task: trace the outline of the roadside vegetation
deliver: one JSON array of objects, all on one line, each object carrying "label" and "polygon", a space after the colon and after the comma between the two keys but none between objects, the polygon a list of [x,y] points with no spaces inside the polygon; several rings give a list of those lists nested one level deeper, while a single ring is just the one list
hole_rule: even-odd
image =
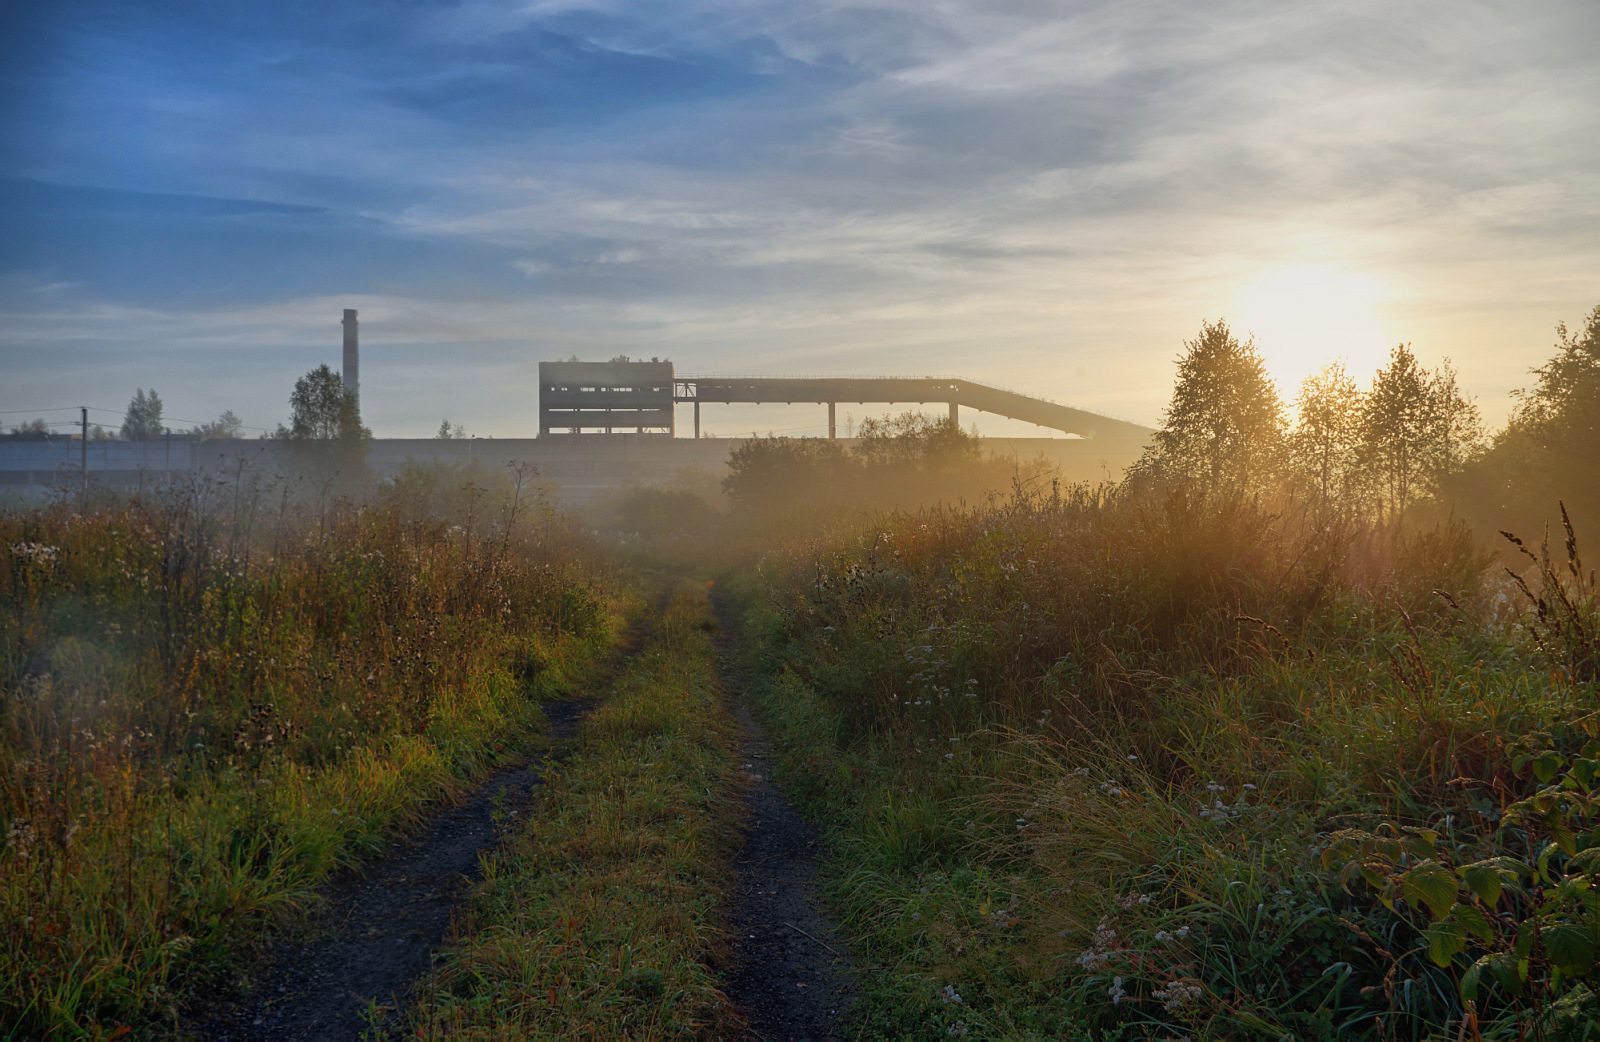
[{"label": "roadside vegetation", "polygon": [[[797,797],[829,829],[834,901],[865,957],[865,1036],[1156,1038],[1588,1038],[1600,1021],[1597,991],[1600,743],[1600,605],[1579,537],[1600,535],[1560,510],[1566,490],[1591,495],[1600,455],[1558,473],[1493,469],[1506,438],[1531,439],[1532,418],[1488,441],[1447,366],[1428,372],[1402,347],[1364,393],[1339,370],[1307,385],[1291,426],[1252,348],[1218,324],[1186,346],[1175,395],[1156,445],[1122,485],[1090,488],[1021,481],[988,502],[885,514],[772,547],[741,580],[745,645],[768,679],[758,693]],[[1582,336],[1566,334],[1527,402],[1544,402],[1536,420],[1575,442],[1593,432],[1600,396],[1569,392],[1600,373],[1600,310]],[[1450,491],[1468,483],[1550,494],[1554,529],[1513,542],[1452,517]],[[1541,507],[1520,498],[1512,504],[1525,520]],[[1481,501],[1471,516],[1501,519]]]},{"label": "roadside vegetation", "polygon": [[569,690],[613,639],[630,603],[574,525],[525,482],[417,468],[361,500],[250,480],[196,484],[134,499],[64,502],[0,515],[0,1019],[0,1037],[33,1038],[105,1034],[131,1023],[158,1032],[200,983],[230,977],[231,958],[273,924],[309,908],[328,874],[378,850],[394,828],[520,749],[541,726],[539,701]]},{"label": "roadside vegetation", "polygon": [[485,877],[415,1016],[419,1038],[727,1038],[738,1026],[719,988],[715,966],[725,958],[718,903],[736,840],[735,733],[715,675],[711,637],[714,627],[703,582],[679,585],[641,648],[582,724],[568,759],[548,771],[525,815],[507,808],[508,843],[485,862]]}]

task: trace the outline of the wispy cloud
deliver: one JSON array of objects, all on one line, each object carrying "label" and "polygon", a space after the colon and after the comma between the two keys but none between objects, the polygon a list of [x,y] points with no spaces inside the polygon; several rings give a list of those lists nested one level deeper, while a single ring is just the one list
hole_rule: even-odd
[{"label": "wispy cloud", "polygon": [[[110,394],[157,342],[211,345],[237,372],[282,382],[303,346],[284,354],[251,349],[318,343],[327,314],[363,300],[363,322],[390,344],[435,345],[460,379],[509,379],[508,358],[627,351],[718,369],[962,371],[1153,420],[1169,389],[1166,364],[1202,317],[1217,317],[1274,272],[1321,264],[1388,287],[1381,317],[1426,355],[1452,354],[1491,412],[1546,348],[1556,319],[1571,319],[1594,298],[1600,256],[1600,69],[1587,42],[1600,37],[1600,10],[1580,0],[1535,3],[1182,3],[1175,0],[1060,3],[469,0],[378,17],[362,5],[334,6],[285,22],[278,7],[146,16],[112,3],[70,21],[35,16],[20,27],[49,50],[4,78],[0,100],[6,223],[27,232],[0,249],[9,388],[40,387],[48,345],[73,344]],[[425,412],[428,382],[374,363],[372,403]],[[501,426],[518,423],[517,405],[485,403]],[[72,205],[43,212],[29,200],[48,191]],[[403,354],[415,371],[434,371],[426,349]]]}]

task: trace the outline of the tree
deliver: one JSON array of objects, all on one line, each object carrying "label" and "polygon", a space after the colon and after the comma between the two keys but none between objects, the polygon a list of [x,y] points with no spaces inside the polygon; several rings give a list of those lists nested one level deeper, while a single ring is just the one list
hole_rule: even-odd
[{"label": "tree", "polygon": [[1462,467],[1482,439],[1482,425],[1476,405],[1460,393],[1456,373],[1448,359],[1431,373],[1421,368],[1408,344],[1398,345],[1392,353],[1389,365],[1377,372],[1362,415],[1362,457],[1379,488],[1380,509],[1397,522],[1419,497],[1440,492]]},{"label": "tree", "polygon": [[290,427],[279,424],[276,437],[302,442],[335,441],[350,444],[363,444],[371,438],[371,430],[362,426],[356,394],[344,388],[341,378],[325,364],[309,372],[297,382],[290,398],[292,414]]},{"label": "tree", "polygon": [[828,490],[837,490],[853,471],[852,463],[838,443],[830,439],[798,438],[799,439],[769,437],[748,439],[733,450],[728,461],[728,475],[722,479],[722,487],[729,500],[743,509],[778,510],[791,508]]},{"label": "tree", "polygon": [[858,442],[853,451],[856,459],[866,467],[882,467],[951,469],[974,463],[981,459],[981,450],[975,437],[962,430],[958,423],[946,417],[930,417],[913,410],[891,418],[868,418],[861,423],[857,432]]},{"label": "tree", "polygon": [[1198,338],[1185,342],[1186,353],[1178,360],[1178,377],[1173,397],[1153,444],[1129,472],[1136,484],[1149,482],[1226,496],[1266,490],[1277,475],[1283,447],[1283,417],[1278,395],[1252,338],[1241,343],[1221,320],[1203,324]]},{"label": "tree", "polygon": [[1380,491],[1380,506],[1396,521],[1403,515],[1413,496],[1427,452],[1433,406],[1427,375],[1418,364],[1408,344],[1400,344],[1392,351],[1389,364],[1377,372],[1361,416],[1362,457],[1377,481]]},{"label": "tree", "polygon": [[50,433],[50,423],[42,417],[33,419],[12,427],[10,433],[14,436],[25,437],[31,439],[42,439]]},{"label": "tree", "polygon": [[198,435],[203,439],[229,439],[239,437],[242,431],[242,420],[230,410],[226,410],[215,420],[195,427],[191,433]]},{"label": "tree", "polygon": [[1555,521],[1558,501],[1564,502],[1580,531],[1600,524],[1600,306],[1594,308],[1577,331],[1559,323],[1554,356],[1544,365],[1531,370],[1539,383],[1513,393],[1520,400],[1506,425],[1482,456],[1471,464],[1459,490],[1489,530],[1508,528],[1520,532],[1537,532],[1542,522]]},{"label": "tree", "polygon": [[1360,443],[1363,396],[1342,362],[1335,362],[1305,380],[1296,401],[1297,420],[1288,442],[1291,463],[1297,477],[1309,486],[1314,496],[1323,503],[1351,494]]},{"label": "tree", "polygon": [[461,424],[452,424],[447,418],[442,420],[440,425],[434,437],[438,440],[455,440],[467,438],[467,433]]},{"label": "tree", "polygon": [[162,403],[156,391],[152,389],[147,393],[140,387],[130,402],[121,427],[121,437],[131,440],[143,440],[160,436],[165,429],[162,423]]},{"label": "tree", "polygon": [[1474,403],[1460,392],[1456,371],[1447,357],[1439,369],[1433,370],[1428,383],[1431,437],[1426,447],[1425,471],[1432,489],[1436,491],[1450,478],[1462,470],[1471,454],[1483,442],[1484,432],[1479,411]]}]

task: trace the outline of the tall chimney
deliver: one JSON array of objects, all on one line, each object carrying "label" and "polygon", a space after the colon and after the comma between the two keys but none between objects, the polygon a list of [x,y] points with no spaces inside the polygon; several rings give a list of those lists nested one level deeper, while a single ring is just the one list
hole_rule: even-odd
[{"label": "tall chimney", "polygon": [[345,309],[343,321],[343,350],[342,383],[345,390],[355,395],[359,404],[359,378],[358,323],[356,309]]}]

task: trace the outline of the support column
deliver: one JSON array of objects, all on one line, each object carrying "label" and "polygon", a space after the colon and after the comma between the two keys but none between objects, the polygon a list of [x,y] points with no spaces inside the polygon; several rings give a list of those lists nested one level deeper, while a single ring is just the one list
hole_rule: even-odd
[{"label": "support column", "polygon": [[949,419],[952,424],[959,427],[959,408],[958,404],[954,402],[949,402]]},{"label": "support column", "polygon": [[700,404],[697,399],[693,404],[694,428],[694,434],[696,441],[701,438]]},{"label": "support column", "polygon": [[828,404],[828,435],[830,439],[836,439],[836,403],[830,401]]}]

